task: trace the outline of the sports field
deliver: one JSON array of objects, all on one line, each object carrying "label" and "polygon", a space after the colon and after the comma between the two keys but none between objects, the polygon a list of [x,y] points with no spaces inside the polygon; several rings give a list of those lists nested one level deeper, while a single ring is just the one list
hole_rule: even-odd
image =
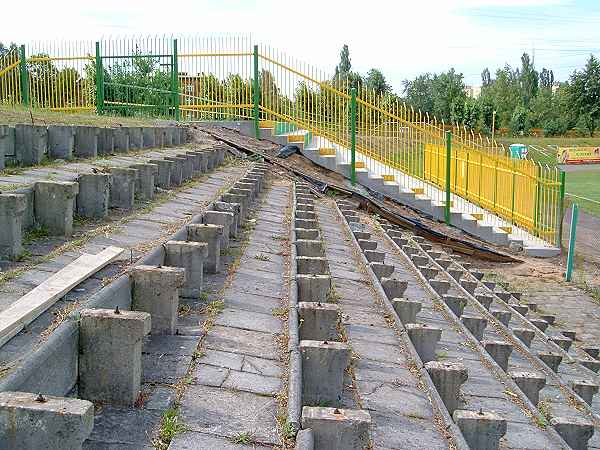
[{"label": "sports field", "polygon": [[[569,203],[578,203],[581,208],[594,215],[600,217],[600,164],[589,165],[569,166],[565,167],[566,175],[566,187],[567,199]],[[595,137],[569,138],[547,138],[524,137],[498,139],[506,147],[513,143],[521,143],[529,146],[529,156],[541,163],[552,166],[556,164],[556,146],[600,146],[600,138]]]}]

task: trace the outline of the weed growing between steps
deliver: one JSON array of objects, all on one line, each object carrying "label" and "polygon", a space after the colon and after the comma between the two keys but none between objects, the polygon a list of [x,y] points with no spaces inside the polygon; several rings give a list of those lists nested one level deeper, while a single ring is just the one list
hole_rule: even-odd
[{"label": "weed growing between steps", "polygon": [[292,183],[289,190],[288,200],[286,208],[284,212],[283,221],[285,232],[279,239],[284,250],[283,254],[285,271],[284,276],[284,294],[280,300],[281,307],[273,309],[272,314],[282,320],[283,326],[283,330],[282,334],[277,336],[279,359],[282,364],[282,387],[276,398],[279,410],[276,417],[279,437],[286,448],[292,448],[294,444],[296,430],[287,420],[288,389],[289,387],[289,325],[288,321],[289,313],[289,297],[291,286],[290,273],[291,275],[291,246],[292,218],[294,187]]},{"label": "weed growing between steps", "polygon": [[235,444],[248,445],[252,443],[253,441],[254,434],[252,432],[248,431],[244,431],[244,432],[237,433],[236,435],[231,438],[230,439],[231,442]]},{"label": "weed growing between steps", "polygon": [[24,235],[22,241],[24,245],[27,245],[42,239],[49,237],[49,232],[47,227],[43,225],[36,225],[35,227],[27,231]]},{"label": "weed growing between steps", "polygon": [[179,421],[178,411],[175,407],[164,412],[162,417],[161,424],[156,440],[152,443],[154,447],[160,450],[164,450],[168,448],[168,444],[177,434],[188,431],[188,427]]}]

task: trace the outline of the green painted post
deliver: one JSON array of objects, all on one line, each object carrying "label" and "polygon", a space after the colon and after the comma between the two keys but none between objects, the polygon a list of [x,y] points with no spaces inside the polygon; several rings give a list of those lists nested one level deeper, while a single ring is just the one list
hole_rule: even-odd
[{"label": "green painted post", "polygon": [[570,282],[572,278],[573,268],[573,263],[575,251],[576,233],[577,224],[578,218],[578,205],[573,203],[572,210],[571,224],[570,231],[569,246],[567,262],[567,268],[565,276],[566,277],[566,281]]},{"label": "green painted post", "polygon": [[445,190],[446,188],[445,197],[445,223],[449,226],[451,223],[451,213],[450,209],[451,201],[451,157],[452,135],[451,131],[446,131],[446,177]]},{"label": "green painted post", "polygon": [[356,99],[357,93],[355,88],[351,88],[350,116],[351,149],[351,182],[353,186],[356,182],[356,114],[357,116],[356,107],[357,104]]},{"label": "green painted post", "polygon": [[559,223],[557,241],[557,247],[562,249],[562,236],[563,232],[564,210],[565,189],[566,183],[566,172],[561,171],[560,176],[560,188],[559,211]]},{"label": "green painted post", "polygon": [[25,54],[25,46],[21,45],[19,49],[19,61],[20,73],[21,95],[21,101],[23,105],[30,105],[29,86],[29,80]]},{"label": "green painted post", "polygon": [[95,58],[96,80],[96,106],[97,114],[102,114],[104,107],[104,81],[103,76],[104,76],[102,59],[100,49],[100,42],[96,42],[95,45],[96,56]]},{"label": "green painted post", "polygon": [[254,67],[253,91],[254,103],[254,113],[255,135],[256,139],[260,138],[260,122],[259,113],[260,95],[259,74],[259,70],[258,63],[259,65],[258,45],[254,45],[253,55]]},{"label": "green painted post", "polygon": [[178,40],[174,38],[173,42],[172,71],[171,89],[173,93],[173,98],[174,116],[176,121],[180,121],[180,101],[178,69]]}]

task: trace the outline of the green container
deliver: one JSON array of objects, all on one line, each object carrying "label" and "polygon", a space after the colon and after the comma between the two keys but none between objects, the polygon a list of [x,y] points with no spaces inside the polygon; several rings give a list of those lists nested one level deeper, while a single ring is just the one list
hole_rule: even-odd
[{"label": "green container", "polygon": [[511,158],[520,159],[526,159],[528,154],[528,149],[527,145],[523,144],[512,144],[509,146],[510,154]]}]

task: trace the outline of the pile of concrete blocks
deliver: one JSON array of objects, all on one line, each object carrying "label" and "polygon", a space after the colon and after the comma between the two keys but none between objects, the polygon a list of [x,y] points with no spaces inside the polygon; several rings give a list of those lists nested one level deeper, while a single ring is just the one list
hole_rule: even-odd
[{"label": "pile of concrete blocks", "polygon": [[[0,229],[7,231],[0,235],[0,259],[15,259],[23,252],[22,237],[25,232],[36,226],[44,227],[50,235],[70,237],[73,231],[73,218],[75,213],[82,217],[102,220],[108,216],[109,208],[116,208],[130,210],[134,208],[136,200],[145,201],[152,201],[157,188],[168,189],[176,187],[203,174],[223,164],[226,151],[225,147],[219,146],[209,149],[188,151],[143,162],[127,167],[114,167],[108,172],[98,171],[80,174],[75,182],[45,181],[34,182],[33,186],[24,187],[7,193],[0,193]],[[176,131],[181,129],[172,127]]]},{"label": "pile of concrete blocks", "polygon": [[370,416],[366,410],[341,409],[341,403],[345,372],[350,364],[351,350],[348,344],[342,341],[339,331],[341,309],[332,301],[332,282],[314,207],[314,198],[307,184],[296,182],[294,195],[293,242],[296,294],[291,316],[295,322],[291,348],[290,392],[301,408],[301,418],[292,418],[292,422],[301,422],[301,429],[297,436],[297,449],[363,449],[369,440]]},{"label": "pile of concrete blocks", "polygon": [[178,146],[188,143],[187,128],[171,126],[165,127],[120,126],[108,127],[63,125],[43,125],[18,124],[14,125],[0,125],[0,170],[4,169],[6,160],[13,164],[23,166],[36,166],[46,159],[55,160],[71,160],[75,158],[93,158],[98,156],[125,153],[134,150],[149,148]]},{"label": "pile of concrete blocks", "polygon": [[[552,371],[547,373],[559,373],[560,362],[571,360],[565,371],[566,378],[558,383],[580,397],[582,405],[590,405],[599,389],[598,379],[587,370],[588,358],[573,360],[567,353],[575,336],[573,331],[559,329],[554,336],[545,336],[547,328],[556,320],[552,314],[538,314],[538,318],[532,318],[538,305],[521,303],[522,296],[490,281],[484,281],[484,273],[472,267],[470,263],[462,262],[459,257],[437,250],[422,237],[399,231],[384,221],[379,221],[387,235],[410,260],[415,268],[442,300],[449,311],[474,338],[531,403],[536,408],[540,400],[540,392],[547,386],[547,375],[538,368],[545,365]],[[564,416],[553,417],[551,421],[552,426],[564,441],[573,448],[585,448],[593,433],[593,425],[585,415],[571,417],[565,408]],[[458,403],[447,400],[446,390],[449,384],[458,393],[460,368],[440,370],[441,362],[427,362],[426,367],[446,405]],[[453,417],[468,442],[483,445],[482,441],[476,441],[476,434],[481,433],[480,415],[472,411],[456,411]],[[542,364],[527,367],[522,365],[511,367],[510,360],[515,341],[522,343],[524,351],[529,351],[535,338],[536,353],[531,354],[532,359],[539,358]],[[504,339],[484,339],[484,333],[489,322],[494,322],[516,338],[512,341]],[[466,305],[477,305],[480,313],[464,313]],[[553,401],[563,407],[569,407],[570,401],[556,397]],[[491,416],[484,419],[486,424],[500,424],[499,417],[491,421]],[[453,291],[462,291],[462,295],[447,295],[450,286],[454,287]],[[402,310],[397,309],[397,313],[401,317]],[[467,380],[466,370],[462,376]],[[577,380],[572,380],[576,373]]]}]

